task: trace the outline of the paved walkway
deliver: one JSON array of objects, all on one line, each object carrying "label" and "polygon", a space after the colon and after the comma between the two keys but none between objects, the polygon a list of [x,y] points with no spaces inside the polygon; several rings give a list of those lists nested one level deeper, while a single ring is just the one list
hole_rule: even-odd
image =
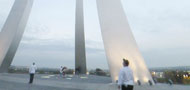
[{"label": "paved walkway", "polygon": [[[35,79],[33,84],[28,84],[28,81],[29,75],[25,74],[0,74],[0,90],[118,90],[116,85],[111,83],[111,81],[110,77],[92,76],[93,75],[83,76],[75,76],[69,75],[65,77],[67,78],[63,78],[58,75],[47,75],[43,74],[39,75],[35,75]],[[164,84],[157,84],[159,85],[151,86],[135,86],[135,89],[133,90],[190,90],[190,86],[179,85],[175,85],[171,86]]]}]

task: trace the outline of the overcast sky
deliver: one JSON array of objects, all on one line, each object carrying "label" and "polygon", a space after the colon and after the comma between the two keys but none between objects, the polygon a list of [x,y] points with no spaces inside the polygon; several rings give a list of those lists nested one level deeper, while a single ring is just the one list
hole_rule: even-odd
[{"label": "overcast sky", "polygon": [[[121,0],[130,25],[140,50],[143,56],[148,67],[157,67],[180,66],[190,66],[190,9],[189,0]],[[34,0],[34,4],[26,28],[24,35],[16,54],[12,64],[13,65],[29,66],[32,62],[36,62],[39,67],[51,67],[56,68],[62,65],[70,68],[74,68],[74,41],[75,19],[75,0]],[[98,68],[102,68],[107,69],[108,67],[105,54],[97,12],[95,0],[84,0],[85,31],[86,46],[87,56],[87,63],[88,69]],[[0,0],[0,30],[3,25],[14,2],[14,0]]]}]

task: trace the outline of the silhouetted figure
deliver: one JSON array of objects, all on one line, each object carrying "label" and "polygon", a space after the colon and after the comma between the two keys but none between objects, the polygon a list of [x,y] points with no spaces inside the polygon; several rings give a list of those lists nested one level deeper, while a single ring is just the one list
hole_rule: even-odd
[{"label": "silhouetted figure", "polygon": [[140,80],[137,80],[137,83],[140,87],[141,84]]},{"label": "silhouetted figure", "polygon": [[150,86],[154,85],[153,84],[151,80],[148,80]]},{"label": "silhouetted figure", "polygon": [[116,83],[118,83],[118,80],[116,80]]},{"label": "silhouetted figure", "polygon": [[132,70],[128,67],[129,63],[129,61],[125,59],[123,59],[123,65],[124,67],[120,70],[118,82],[118,89],[125,90],[133,90],[134,84],[134,79]]},{"label": "silhouetted figure", "polygon": [[80,74],[80,67],[77,67],[75,70],[75,74],[78,75]]},{"label": "silhouetted figure", "polygon": [[154,83],[157,84],[157,79],[155,78],[153,78]]},{"label": "silhouetted figure", "polygon": [[36,65],[35,64],[34,62],[29,69],[30,79],[29,84],[32,84],[33,83],[34,75],[37,69]]}]

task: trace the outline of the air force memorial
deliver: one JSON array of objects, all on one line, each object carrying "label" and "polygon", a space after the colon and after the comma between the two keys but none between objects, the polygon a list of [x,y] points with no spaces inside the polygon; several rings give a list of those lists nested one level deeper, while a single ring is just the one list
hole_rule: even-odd
[{"label": "air force memorial", "polygon": [[[114,81],[115,83],[117,79],[118,81],[118,76],[119,72],[122,67],[122,62],[123,58],[125,58],[129,60],[131,69],[132,69],[134,75],[135,81],[135,82],[140,81],[142,85],[143,84],[148,84],[148,82],[153,82],[152,78],[147,68],[143,58],[138,48],[133,35],[130,28],[129,24],[120,0],[97,0],[97,7],[99,19],[99,21],[101,28],[102,36],[106,53],[109,68],[113,83]],[[33,0],[15,0],[14,4],[4,25],[0,34],[0,73],[7,72],[10,65],[14,57],[22,37],[32,8],[33,2]],[[86,63],[85,42],[84,27],[83,2],[83,0],[76,0],[76,5],[75,38],[75,70],[79,70],[80,75],[81,74],[86,74],[87,70]]]}]

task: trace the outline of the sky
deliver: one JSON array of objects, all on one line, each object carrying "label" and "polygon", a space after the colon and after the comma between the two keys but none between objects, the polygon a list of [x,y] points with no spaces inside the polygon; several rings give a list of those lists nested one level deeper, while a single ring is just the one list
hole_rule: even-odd
[{"label": "sky", "polygon": [[[190,10],[189,12],[190,4],[189,6],[190,0],[121,0],[124,9],[130,26],[136,40],[138,46],[144,58],[146,63],[149,68],[156,67],[188,66],[190,66],[190,34]],[[43,67],[58,68],[61,66],[66,66],[69,68],[74,68],[74,43],[75,21],[75,0],[34,0],[33,6],[28,22],[22,39],[16,54],[13,60],[12,65],[25,66],[29,66],[32,62],[36,62],[38,67]],[[88,69],[92,69],[99,68],[108,69],[108,67],[102,39],[101,33],[96,6],[96,0],[84,0],[84,13],[85,33],[86,47],[87,65]],[[5,21],[9,13],[14,2],[14,0],[0,0],[0,29],[2,28]]]}]

